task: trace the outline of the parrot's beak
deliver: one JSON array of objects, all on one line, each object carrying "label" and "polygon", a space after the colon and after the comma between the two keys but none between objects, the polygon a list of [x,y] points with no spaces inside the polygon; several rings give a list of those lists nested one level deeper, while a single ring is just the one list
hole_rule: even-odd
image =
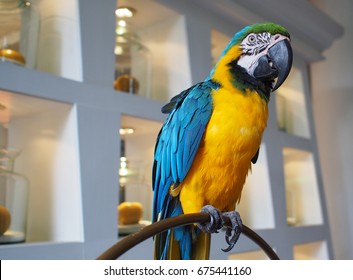
[{"label": "parrot's beak", "polygon": [[292,48],[288,39],[284,39],[279,41],[269,48],[267,53],[259,58],[257,67],[254,72],[254,77],[264,82],[268,82],[277,78],[277,81],[275,85],[272,89],[272,92],[279,88],[286,79],[289,73],[292,66],[293,56]]}]

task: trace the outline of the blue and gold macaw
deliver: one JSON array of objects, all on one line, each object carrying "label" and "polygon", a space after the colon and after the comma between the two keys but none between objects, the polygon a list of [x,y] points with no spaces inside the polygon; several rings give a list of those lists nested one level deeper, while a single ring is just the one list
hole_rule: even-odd
[{"label": "blue and gold macaw", "polygon": [[[267,124],[269,95],[282,84],[288,75],[292,64],[292,52],[289,32],[283,27],[273,23],[249,25],[235,35],[226,47],[214,68],[206,79],[175,96],[170,102],[162,108],[162,112],[169,115],[160,132],[156,143],[153,171],[153,185],[154,191],[153,222],[179,215],[198,212],[204,205],[211,205],[223,212],[234,210],[236,204],[240,199],[243,186],[248,172],[251,168],[251,164],[256,162],[263,133]],[[209,259],[210,234],[202,232],[194,224],[170,230],[155,237],[155,259]]]}]

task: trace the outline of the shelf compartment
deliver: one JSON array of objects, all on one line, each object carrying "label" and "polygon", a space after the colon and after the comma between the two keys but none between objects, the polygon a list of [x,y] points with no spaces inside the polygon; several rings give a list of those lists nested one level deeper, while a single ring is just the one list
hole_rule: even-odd
[{"label": "shelf compartment", "polygon": [[0,63],[7,62],[32,68],[34,67],[36,54],[39,24],[39,16],[35,3],[22,0],[8,0],[6,1],[1,1],[0,8],[0,24],[1,28],[0,33]]},{"label": "shelf compartment", "polygon": [[[121,128],[125,130],[129,129],[133,129],[133,133],[121,133],[121,164],[119,172],[120,190],[120,202],[137,202],[141,204],[143,208],[143,214],[139,225],[130,225],[131,231],[137,230],[150,222],[152,218],[152,204],[153,200],[152,179],[152,169],[154,154],[154,148],[159,131],[162,126],[162,123],[135,117],[124,115],[121,118]],[[131,233],[127,227],[124,225],[120,227],[122,232]]]},{"label": "shelf compartment", "polygon": [[27,177],[30,183],[29,190],[29,200],[27,234],[26,242],[83,242],[83,233],[80,176],[76,112],[75,106],[71,105],[9,92],[0,91],[0,101],[1,105],[0,116],[0,145],[11,148],[16,148],[22,151],[15,163],[15,171]]},{"label": "shelf compartment", "polygon": [[250,251],[238,253],[230,254],[228,256],[228,260],[269,260],[268,256],[262,251],[260,250],[256,250],[254,251]]},{"label": "shelf compartment", "polygon": [[248,175],[246,182],[243,189],[240,203],[236,208],[240,214],[244,223],[251,228],[260,229],[266,229],[275,227],[273,207],[269,174],[266,147],[265,143],[260,146],[260,151],[257,163],[252,166],[252,171]]},{"label": "shelf compartment", "polygon": [[[3,61],[8,61],[41,71],[46,72],[66,78],[81,81],[82,79],[81,51],[78,4],[77,0],[71,1],[22,1],[12,0],[5,4],[15,5],[9,9],[0,10],[0,25],[2,30],[0,32],[0,49],[6,50],[6,52],[0,52],[0,63]],[[16,9],[17,4],[22,8]]]},{"label": "shelf compartment", "polygon": [[318,225],[323,223],[320,200],[319,196],[317,179],[313,156],[311,152],[290,148],[284,148],[283,151],[285,183],[286,200],[287,222],[288,225],[293,226]]},{"label": "shelf compartment", "polygon": [[293,249],[294,259],[297,260],[325,260],[329,259],[328,254],[327,243],[324,241],[319,241],[315,242],[300,244],[295,245]]},{"label": "shelf compartment", "polygon": [[118,7],[127,6],[136,10],[136,16],[126,20],[127,27],[140,37],[142,44],[150,51],[151,71],[151,80],[144,82],[141,79],[141,86],[139,90],[140,95],[153,99],[165,102],[182,91],[191,86],[191,72],[189,64],[189,58],[186,29],[186,25],[184,17],[168,8],[153,1],[147,2],[140,0],[118,0]]},{"label": "shelf compartment", "polygon": [[307,113],[302,73],[297,67],[292,67],[291,71],[289,75],[284,83],[278,90],[276,96],[276,107],[277,125],[279,129],[288,133],[294,135],[306,138],[310,138],[310,132]]}]

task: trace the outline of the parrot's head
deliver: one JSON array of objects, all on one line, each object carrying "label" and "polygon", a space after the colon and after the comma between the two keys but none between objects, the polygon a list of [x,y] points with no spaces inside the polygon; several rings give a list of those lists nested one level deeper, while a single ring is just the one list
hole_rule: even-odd
[{"label": "parrot's head", "polygon": [[256,90],[268,100],[270,93],[280,87],[287,77],[291,69],[293,56],[292,49],[290,43],[290,36],[287,30],[282,26],[272,23],[265,23],[261,24],[255,24],[244,28],[234,36],[223,52],[219,61],[211,73],[211,77],[222,84],[227,83],[237,87],[242,90],[250,87]]}]

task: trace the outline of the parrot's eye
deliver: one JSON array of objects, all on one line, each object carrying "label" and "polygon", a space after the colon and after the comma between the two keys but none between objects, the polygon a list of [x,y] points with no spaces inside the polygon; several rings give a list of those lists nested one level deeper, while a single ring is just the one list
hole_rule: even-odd
[{"label": "parrot's eye", "polygon": [[249,43],[255,43],[256,41],[256,36],[254,35],[250,35],[248,38]]},{"label": "parrot's eye", "polygon": [[271,34],[267,32],[262,32],[264,33],[250,33],[243,41],[240,46],[244,55],[256,55],[258,54],[265,49],[270,44],[271,40]]}]

